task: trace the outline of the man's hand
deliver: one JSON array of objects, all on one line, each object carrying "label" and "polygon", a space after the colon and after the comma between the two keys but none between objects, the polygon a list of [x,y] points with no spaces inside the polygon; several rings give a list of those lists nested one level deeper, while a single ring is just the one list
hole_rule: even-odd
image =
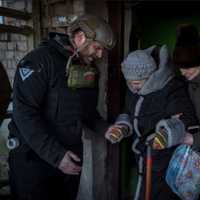
[{"label": "man's hand", "polygon": [[75,175],[79,175],[80,171],[81,171],[81,167],[74,163],[76,162],[80,162],[80,159],[77,155],[70,151],[67,151],[60,163],[58,167],[64,174]]}]

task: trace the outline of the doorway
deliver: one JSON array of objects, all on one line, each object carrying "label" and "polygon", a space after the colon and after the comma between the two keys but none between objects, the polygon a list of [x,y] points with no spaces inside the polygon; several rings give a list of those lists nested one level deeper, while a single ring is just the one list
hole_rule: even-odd
[{"label": "doorway", "polygon": [[[176,32],[176,27],[180,24],[191,23],[197,26],[200,31],[200,2],[192,2],[188,1],[180,2],[164,1],[166,2],[151,1],[139,2],[130,4],[132,16],[131,17],[132,24],[130,33],[129,44],[129,52],[133,51],[137,49],[143,49],[149,47],[153,45],[161,45],[166,44],[168,47],[170,52],[172,53],[175,44]],[[121,186],[122,190],[122,199],[126,200],[133,199],[134,192],[137,181],[136,170],[136,164],[133,159],[134,155],[131,151],[131,144],[130,139],[123,142],[123,149],[121,165],[121,178],[122,182]]]}]

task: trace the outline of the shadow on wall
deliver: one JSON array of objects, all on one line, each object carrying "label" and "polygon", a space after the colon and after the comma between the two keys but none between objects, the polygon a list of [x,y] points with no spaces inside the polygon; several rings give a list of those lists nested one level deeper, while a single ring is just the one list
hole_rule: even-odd
[{"label": "shadow on wall", "polygon": [[[8,165],[7,160],[8,154],[8,150],[6,146],[6,142],[8,135],[8,123],[10,119],[6,119],[8,118],[7,112],[8,106],[11,100],[11,91],[12,91],[8,77],[6,71],[3,66],[1,62],[0,65],[0,187],[2,183],[8,180]],[[0,195],[1,193],[3,191],[0,191]]]},{"label": "shadow on wall", "polygon": [[0,126],[6,115],[7,109],[7,108],[11,99],[10,96],[11,98],[11,91],[12,91],[8,76],[5,69],[4,68],[1,62],[0,63]]},{"label": "shadow on wall", "polygon": [[0,155],[6,153],[7,151],[6,146],[5,148],[5,143],[8,133],[7,127],[8,121],[8,119],[6,120],[3,119],[7,118],[7,109],[9,104],[11,100],[11,90],[12,92],[11,86],[9,81],[8,76],[5,69],[4,68],[1,62],[0,63]]},{"label": "shadow on wall", "polygon": [[[12,91],[8,77],[6,72],[1,62],[0,64],[0,190],[0,196],[2,195],[2,191],[5,195],[4,187],[3,190],[3,192],[1,187],[4,186],[4,182],[6,186],[7,185],[8,175],[8,165],[7,161],[8,155],[8,150],[6,146],[6,142],[8,135],[8,124],[10,120],[8,117],[7,112],[8,106],[11,100],[11,91]],[[8,193],[8,189],[6,189],[6,194]],[[10,110],[12,106],[9,106],[9,108]]]}]

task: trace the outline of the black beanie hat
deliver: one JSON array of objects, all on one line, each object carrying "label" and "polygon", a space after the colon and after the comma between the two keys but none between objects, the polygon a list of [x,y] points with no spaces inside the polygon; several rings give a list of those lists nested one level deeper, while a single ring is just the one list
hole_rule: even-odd
[{"label": "black beanie hat", "polygon": [[185,24],[177,27],[176,42],[173,54],[173,57],[175,65],[180,68],[188,68],[200,66],[200,39],[198,30],[194,25],[190,24]]}]

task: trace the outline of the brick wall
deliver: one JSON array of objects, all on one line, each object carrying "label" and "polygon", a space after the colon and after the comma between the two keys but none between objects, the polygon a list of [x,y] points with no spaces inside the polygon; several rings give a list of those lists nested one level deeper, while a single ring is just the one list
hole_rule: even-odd
[{"label": "brick wall", "polygon": [[[32,36],[27,36],[19,34],[9,33],[0,33],[0,60],[3,64],[8,74],[11,85],[13,85],[14,74],[15,74],[17,64],[22,57],[33,48],[33,40]],[[7,1],[3,1],[2,4],[5,7],[16,9],[18,10],[31,12],[32,2],[31,0],[27,1],[28,0],[9,0]],[[7,25],[21,26],[26,25],[30,25],[32,21],[28,21],[20,20],[14,18],[4,17],[4,23]]]}]

